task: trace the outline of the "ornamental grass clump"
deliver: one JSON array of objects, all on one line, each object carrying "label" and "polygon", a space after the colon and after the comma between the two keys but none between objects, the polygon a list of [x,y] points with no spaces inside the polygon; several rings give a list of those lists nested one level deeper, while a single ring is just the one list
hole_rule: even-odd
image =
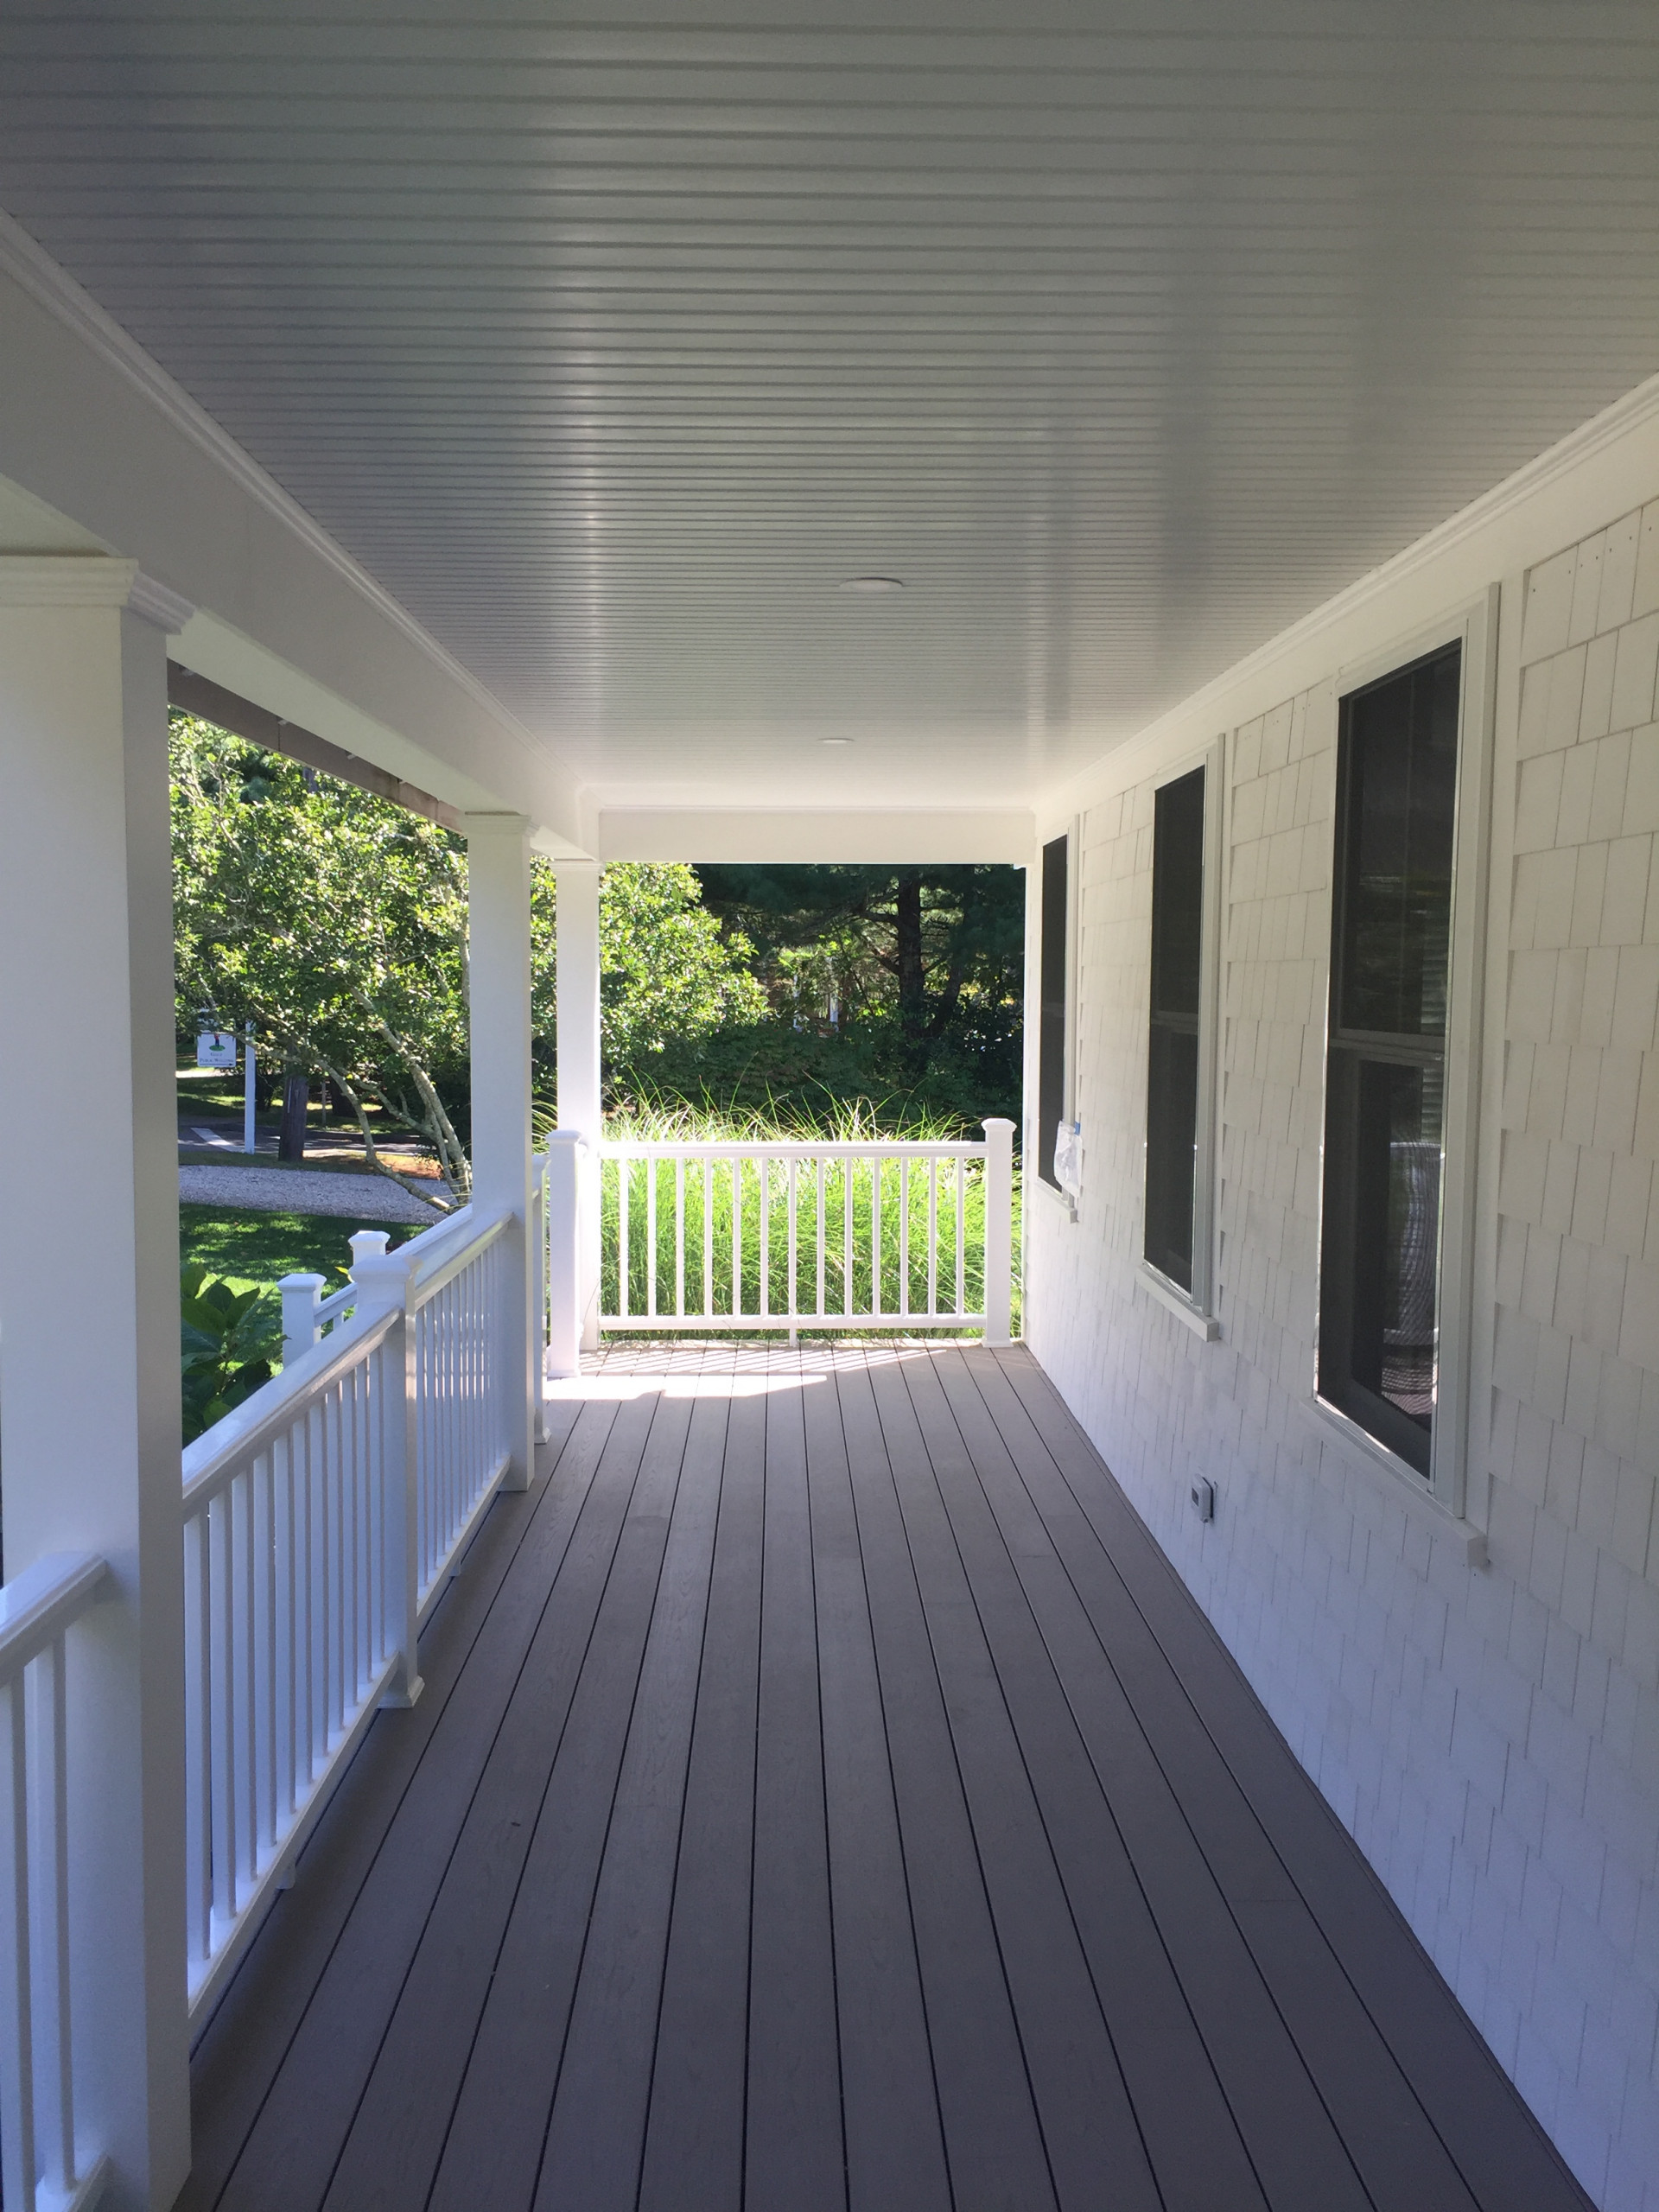
[{"label": "ornamental grass clump", "polygon": [[[601,1307],[606,1313],[781,1316],[793,1310],[831,1317],[913,1314],[923,1333],[925,1316],[982,1313],[984,1298],[985,1169],[982,1158],[877,1161],[877,1148],[899,1142],[947,1145],[976,1135],[954,1116],[931,1112],[908,1101],[826,1100],[817,1112],[645,1097],[606,1117],[607,1141],[676,1146],[676,1156],[606,1160],[601,1175]],[[700,1147],[734,1144],[780,1151],[769,1160],[697,1155]],[[791,1158],[783,1147],[806,1143],[832,1147],[830,1158]],[[624,1225],[627,1253],[626,1304],[620,1278]]]}]

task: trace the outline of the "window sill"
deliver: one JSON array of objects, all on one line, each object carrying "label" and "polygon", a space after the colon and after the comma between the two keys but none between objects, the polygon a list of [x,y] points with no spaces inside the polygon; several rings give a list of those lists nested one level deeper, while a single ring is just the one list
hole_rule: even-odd
[{"label": "window sill", "polygon": [[1036,1191],[1046,1196],[1047,1199],[1063,1213],[1070,1224],[1076,1225],[1079,1217],[1077,1201],[1071,1195],[1041,1178],[1038,1178],[1034,1179]]},{"label": "window sill", "polygon": [[1460,1549],[1465,1564],[1472,1567],[1484,1567],[1487,1559],[1486,1532],[1452,1513],[1433,1496],[1414,1470],[1336,1408],[1317,1396],[1299,1402],[1303,1418],[1324,1441],[1336,1446],[1348,1463],[1372,1478],[1385,1478],[1389,1495],[1409,1517]]},{"label": "window sill", "polygon": [[1219,1319],[1202,1312],[1173,1284],[1143,1259],[1139,1264],[1138,1274],[1140,1287],[1173,1314],[1204,1341],[1215,1341],[1220,1338]]}]

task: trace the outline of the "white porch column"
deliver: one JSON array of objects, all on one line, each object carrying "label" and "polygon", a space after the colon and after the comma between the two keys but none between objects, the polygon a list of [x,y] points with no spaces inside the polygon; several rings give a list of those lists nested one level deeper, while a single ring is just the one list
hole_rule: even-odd
[{"label": "white porch column", "polygon": [[111,1563],[105,1597],[70,1636],[67,1723],[73,2059],[79,2135],[112,2160],[111,2209],[170,2207],[190,2163],[185,1929],[182,1568],[173,938],[167,751],[166,631],[181,626],[189,609],[138,575],[135,563],[96,556],[0,559],[0,1118],[15,1170],[0,1214],[0,1438],[6,1579],[53,1551],[96,1550]]},{"label": "white porch column", "polygon": [[594,860],[560,860],[555,863],[556,893],[557,1114],[560,1128],[575,1130],[587,1141],[588,1151],[582,1169],[579,1306],[583,1349],[597,1348],[600,1274],[600,1169],[596,1147],[601,1130],[599,867]]},{"label": "white porch column", "polygon": [[503,1486],[518,1490],[527,1486],[533,1466],[534,1417],[539,1401],[539,1333],[533,1312],[533,1254],[530,1243],[531,1153],[531,893],[527,818],[516,814],[469,813],[461,818],[468,842],[471,1111],[474,1202],[480,1217],[508,1208],[516,1218],[510,1237],[508,1309],[503,1318],[503,1357],[512,1380],[512,1462]]}]

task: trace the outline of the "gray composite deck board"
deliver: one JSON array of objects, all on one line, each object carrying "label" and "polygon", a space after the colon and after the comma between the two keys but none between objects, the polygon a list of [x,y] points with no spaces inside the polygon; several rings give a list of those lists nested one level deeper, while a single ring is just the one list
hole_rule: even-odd
[{"label": "gray composite deck board", "polygon": [[196,2158],[186,2212],[492,2207],[492,2212],[1581,2212],[1584,2199],[1030,1356],[939,1344],[803,1349],[620,1347],[556,1407],[537,1485],[496,1505],[422,1645],[427,1693],[412,1712],[380,1716],[195,2053]]},{"label": "gray composite deck board", "polygon": [[639,2200],[641,2212],[679,2212],[686,2204],[739,2205],[742,2193],[748,2027],[749,1956],[765,1484],[765,1400],[741,1397],[728,1407],[715,1541],[660,1999]]}]

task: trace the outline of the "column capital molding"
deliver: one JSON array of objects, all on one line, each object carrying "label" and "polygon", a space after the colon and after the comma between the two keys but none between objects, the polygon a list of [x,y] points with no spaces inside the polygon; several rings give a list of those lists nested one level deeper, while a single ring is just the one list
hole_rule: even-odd
[{"label": "column capital molding", "polygon": [[143,571],[137,561],[96,553],[52,555],[0,555],[0,607],[124,607],[170,635],[181,632],[195,610],[190,601]]},{"label": "column capital molding", "polygon": [[532,827],[531,817],[521,813],[501,810],[463,810],[459,812],[459,825],[461,831],[469,840],[476,836],[489,835],[524,836]]}]

